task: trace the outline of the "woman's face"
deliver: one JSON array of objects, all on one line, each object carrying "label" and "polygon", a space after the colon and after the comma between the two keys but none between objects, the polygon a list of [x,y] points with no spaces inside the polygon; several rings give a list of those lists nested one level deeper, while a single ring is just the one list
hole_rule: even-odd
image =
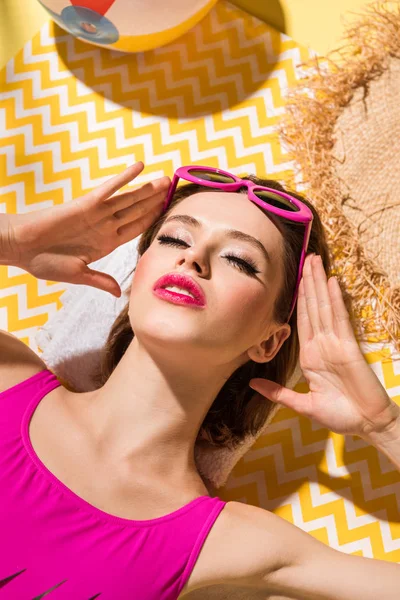
[{"label": "woman's face", "polygon": [[[158,347],[168,348],[175,354],[203,358],[212,356],[212,363],[226,363],[239,359],[239,365],[255,357],[247,351],[266,339],[278,327],[273,321],[273,305],[281,288],[283,275],[283,238],[277,227],[245,194],[205,191],[188,196],[173,208],[148,249],[138,262],[133,279],[129,311],[132,328],[139,341],[155,342]],[[153,291],[154,282],[167,273],[185,274],[193,278],[202,287],[206,300],[204,307],[174,304],[155,295]],[[229,237],[229,230],[236,230],[254,238],[260,242],[265,251],[245,240]],[[198,226],[169,219],[178,215],[187,215],[198,220]],[[156,238],[163,235],[182,240],[172,245]]]}]

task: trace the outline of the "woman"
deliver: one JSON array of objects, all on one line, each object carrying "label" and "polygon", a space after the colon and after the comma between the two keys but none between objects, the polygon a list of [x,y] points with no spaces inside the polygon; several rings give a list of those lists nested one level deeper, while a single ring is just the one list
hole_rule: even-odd
[{"label": "woman", "polygon": [[[240,180],[196,167],[176,172],[193,182],[175,192],[167,177],[115,197],[111,195],[141,172],[144,164],[138,163],[78,201],[24,215],[12,215],[0,220],[1,263],[17,265],[39,278],[94,286],[119,296],[119,285],[110,275],[90,271],[87,265],[143,232],[128,306],[112,328],[102,374],[104,384],[94,392],[77,393],[62,387],[40,358],[16,338],[3,332],[0,337],[1,420],[0,425],[0,521],[3,543],[0,577],[1,598],[95,598],[163,600],[187,596],[212,584],[228,584],[264,592],[270,598],[322,598],[340,600],[396,600],[400,583],[400,567],[392,563],[353,556],[333,550],[278,516],[256,507],[210,497],[194,463],[194,444],[205,438],[213,444],[234,444],[263,421],[272,403],[279,401],[339,433],[359,435],[375,444],[400,467],[400,412],[366,363],[355,340],[336,278],[327,279],[324,268],[329,272],[328,254],[319,217],[309,203],[298,194],[286,194],[279,184],[254,178]],[[301,395],[283,387],[298,357],[297,332],[300,343],[300,363],[311,391]],[[264,410],[254,401],[249,385],[255,377],[254,387],[266,397]],[[294,212],[305,216],[302,226],[292,220]],[[292,217],[278,218],[285,204]],[[307,247],[310,255],[301,269]]]}]

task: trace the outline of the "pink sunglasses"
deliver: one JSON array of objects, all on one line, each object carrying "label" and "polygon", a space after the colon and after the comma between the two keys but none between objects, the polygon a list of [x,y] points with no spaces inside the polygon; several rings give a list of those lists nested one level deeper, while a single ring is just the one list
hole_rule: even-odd
[{"label": "pink sunglasses", "polygon": [[312,225],[313,215],[309,207],[299,200],[283,192],[270,188],[257,185],[250,181],[241,179],[233,174],[211,167],[193,165],[179,168],[175,171],[163,208],[163,213],[167,210],[175,191],[180,178],[200,185],[230,192],[236,192],[243,186],[247,187],[248,199],[269,212],[273,214],[291,221],[305,225],[304,237],[294,295],[287,323],[291,318],[296,302]]}]

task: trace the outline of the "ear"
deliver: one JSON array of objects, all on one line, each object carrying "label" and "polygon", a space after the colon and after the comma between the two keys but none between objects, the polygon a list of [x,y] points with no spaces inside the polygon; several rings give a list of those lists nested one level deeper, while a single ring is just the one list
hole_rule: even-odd
[{"label": "ear", "polygon": [[283,324],[278,326],[271,334],[268,339],[264,340],[253,346],[247,351],[250,359],[255,362],[262,363],[268,362],[272,360],[278,352],[285,341],[290,335],[291,331],[291,328],[289,324]]}]

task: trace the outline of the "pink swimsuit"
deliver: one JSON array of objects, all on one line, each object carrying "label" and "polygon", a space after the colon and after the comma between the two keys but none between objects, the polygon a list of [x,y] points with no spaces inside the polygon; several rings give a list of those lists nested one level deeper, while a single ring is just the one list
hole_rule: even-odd
[{"label": "pink swimsuit", "polygon": [[168,515],[148,520],[131,520],[111,515],[93,506],[75,494],[53,475],[38,458],[30,442],[28,429],[31,418],[42,397],[61,384],[50,370],[44,370],[0,394],[0,600],[38,600],[44,597],[50,600],[174,600],[178,598],[193,569],[203,544],[216,519],[226,503],[217,497],[201,496]]}]

